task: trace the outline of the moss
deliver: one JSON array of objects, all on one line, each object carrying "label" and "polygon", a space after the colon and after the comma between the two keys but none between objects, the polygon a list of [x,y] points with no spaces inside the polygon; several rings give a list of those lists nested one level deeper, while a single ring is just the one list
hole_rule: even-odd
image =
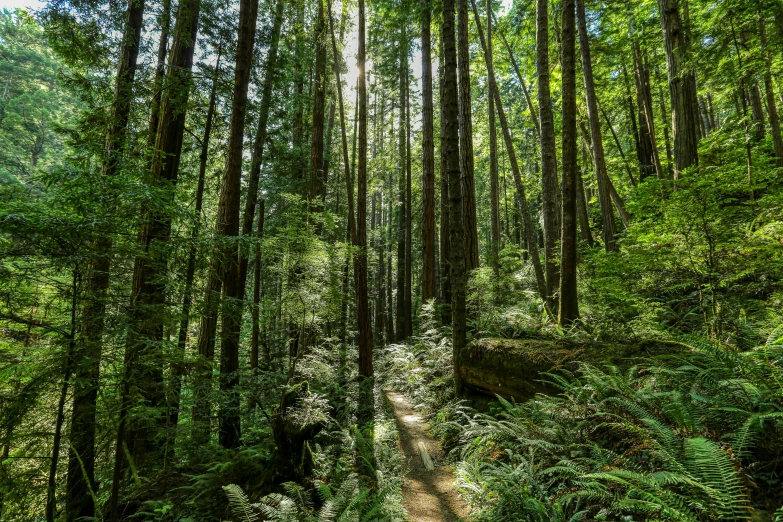
[{"label": "moss", "polygon": [[527,401],[537,393],[553,394],[558,391],[547,383],[544,374],[559,369],[575,370],[580,362],[596,364],[613,364],[623,367],[629,367],[641,358],[682,351],[682,346],[673,343],[645,342],[631,344],[609,343],[576,343],[560,340],[486,338],[475,340],[467,345],[460,354],[461,363],[460,372],[466,384],[479,392]]}]

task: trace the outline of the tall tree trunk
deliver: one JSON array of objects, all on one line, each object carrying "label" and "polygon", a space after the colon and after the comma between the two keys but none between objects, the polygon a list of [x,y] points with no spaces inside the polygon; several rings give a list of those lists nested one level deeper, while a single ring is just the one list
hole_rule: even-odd
[{"label": "tall tree trunk", "polygon": [[762,49],[764,56],[764,81],[767,106],[769,116],[770,130],[772,134],[777,167],[783,167],[783,138],[781,134],[780,122],[776,105],[774,87],[771,73],[770,56],[768,45],[764,18],[760,16],[759,25],[759,31]]},{"label": "tall tree trunk", "polygon": [[[323,206],[326,186],[323,169],[325,109],[325,95],[326,45],[324,35],[325,25],[324,0],[317,0],[318,5],[315,29],[315,76],[313,104],[310,158],[310,181],[308,187],[309,212],[319,213],[323,211]],[[316,230],[320,232],[320,225],[316,225]]]},{"label": "tall tree trunk", "polygon": [[[595,244],[590,227],[589,218],[582,177],[582,170],[578,169],[576,180],[577,207],[578,211],[581,237],[592,248]],[[584,158],[582,163],[585,163]],[[583,152],[583,158],[585,156]]]},{"label": "tall tree trunk", "polygon": [[641,131],[638,155],[640,163],[640,181],[643,173],[645,177],[650,174],[650,166],[652,165],[661,185],[661,192],[663,199],[667,198],[667,177],[663,170],[658,151],[652,103],[649,69],[642,57],[638,42],[633,41],[634,73],[637,95],[637,101],[640,111],[640,125]]},{"label": "tall tree trunk", "polygon": [[52,442],[52,455],[50,459],[50,466],[47,487],[47,500],[45,508],[45,517],[47,522],[55,522],[56,498],[56,480],[61,444],[62,429],[65,418],[64,412],[73,366],[73,361],[76,342],[77,314],[77,302],[81,275],[75,266],[72,273],[71,296],[71,307],[70,328],[62,381],[55,424],[55,430]]},{"label": "tall tree trunk", "polygon": [[476,211],[475,178],[473,148],[472,107],[470,76],[469,33],[469,15],[468,0],[457,0],[458,16],[457,38],[459,101],[459,146],[461,177],[461,197],[463,209],[462,214],[464,222],[464,242],[465,268],[467,273],[479,267],[477,220]]},{"label": "tall tree trunk", "polygon": [[241,327],[243,290],[239,284],[239,254],[236,240],[240,231],[240,200],[244,131],[247,108],[248,89],[252,66],[258,8],[258,0],[241,0],[239,8],[239,23],[231,120],[226,162],[221,189],[216,230],[218,235],[224,243],[220,249],[223,260],[222,280],[223,296],[221,307],[222,321],[220,367],[220,388],[224,395],[221,399],[219,415],[219,443],[225,448],[239,447],[241,437],[239,392],[235,389],[239,383],[239,336]]},{"label": "tall tree trunk", "polygon": [[547,305],[553,311],[558,309],[556,294],[559,289],[559,275],[556,250],[559,237],[558,200],[559,191],[557,169],[554,119],[550,94],[548,6],[548,0],[536,0],[536,67],[538,75],[538,102],[540,113],[540,142],[542,163],[541,167],[544,233],[545,238],[544,249],[546,272]]},{"label": "tall tree trunk", "polygon": [[[491,209],[491,245],[490,254],[492,267],[495,277],[499,277],[500,269],[499,262],[500,240],[499,187],[498,172],[497,149],[497,138],[495,124],[495,106],[493,94],[489,92],[487,97],[488,101],[489,162]],[[487,0],[486,4],[487,14],[487,28],[486,59],[487,63],[493,63],[492,36],[492,0]]]},{"label": "tall tree trunk", "polygon": [[654,172],[663,183],[664,178],[663,173],[660,169],[660,161],[657,157],[657,148],[655,144],[654,122],[649,70],[642,61],[640,47],[637,41],[632,40],[632,52],[634,64],[634,79],[636,94],[636,103],[639,115],[639,142],[637,148],[637,156],[640,171],[639,176],[640,183]]},{"label": "tall tree trunk", "polygon": [[535,239],[531,215],[514,147],[510,129],[506,117],[496,80],[493,63],[488,59],[489,56],[481,22],[476,5],[475,0],[472,0],[473,11],[475,16],[480,40],[485,57],[485,61],[488,72],[489,88],[494,98],[497,112],[499,118],[514,179],[518,198],[518,206],[522,215],[525,237],[534,269],[538,291],[547,310],[552,313],[547,303],[547,284],[538,249],[538,245]]},{"label": "tall tree trunk", "polygon": [[[250,368],[256,370],[259,366],[260,338],[260,308],[261,292],[262,254],[260,241],[263,239],[264,227],[264,215],[265,201],[262,199],[258,201],[258,215],[256,237],[257,242],[255,250],[254,269],[254,288],[252,306],[252,319],[251,349]],[[264,350],[262,362],[262,368],[268,369],[270,362],[269,343],[264,343]]]},{"label": "tall tree trunk", "polygon": [[359,333],[359,375],[363,378],[373,377],[373,363],[372,336],[370,323],[367,282],[366,230],[367,182],[367,92],[365,67],[366,63],[365,24],[365,0],[359,0],[359,15],[357,64],[359,73],[359,101],[357,187],[357,210],[356,237],[355,246],[357,250],[355,261],[355,275],[357,298],[357,318]]},{"label": "tall tree trunk", "polygon": [[576,88],[576,69],[575,44],[576,38],[575,5],[574,0],[563,0],[562,9],[561,67],[562,71],[562,196],[561,232],[559,322],[560,326],[567,326],[579,317],[577,290],[577,214],[576,193],[578,172],[577,157]]},{"label": "tall tree trunk", "polygon": [[405,300],[406,290],[405,286],[406,280],[406,212],[407,208],[406,201],[406,106],[407,74],[407,40],[405,32],[404,20],[400,19],[399,61],[398,70],[399,80],[398,103],[399,114],[398,119],[398,178],[397,239],[397,274],[396,278],[397,288],[396,315],[396,341],[400,342],[406,337],[407,331]]},{"label": "tall tree trunk", "polygon": [[[161,364],[156,360],[157,344],[162,340],[165,305],[165,284],[168,255],[168,239],[171,234],[172,214],[156,209],[145,209],[139,239],[142,252],[134,261],[134,275],[129,316],[131,327],[126,346],[125,369],[121,393],[120,421],[115,448],[115,458],[109,507],[110,521],[116,521],[119,490],[127,441],[132,442],[134,447],[137,439],[146,447],[150,427],[140,425],[128,426],[132,394],[132,387],[138,387],[147,404],[157,408],[163,405]],[[152,183],[167,193],[165,198],[171,201],[174,195],[173,190],[177,182],[191,80],[191,73],[201,4],[201,0],[182,0],[178,7],[167,83],[169,87],[161,103],[161,115],[156,136],[155,153],[151,171]],[[137,453],[144,452],[147,448],[136,448]],[[126,431],[128,427],[130,436],[126,438]]]},{"label": "tall tree trunk", "polygon": [[422,66],[422,176],[423,208],[422,233],[422,304],[436,298],[436,273],[435,216],[435,177],[434,154],[434,117],[432,83],[431,32],[431,13],[432,7],[431,0],[422,0],[421,38]]},{"label": "tall tree trunk", "polygon": [[[354,211],[353,176],[351,170],[354,160],[349,161],[348,153],[347,130],[341,79],[339,54],[334,29],[332,13],[331,0],[327,0],[329,28],[331,36],[332,48],[334,59],[333,63],[339,111],[344,172],[346,187],[347,211],[347,236],[354,247],[358,241]],[[341,326],[341,339],[345,344],[346,336],[345,331],[347,319],[348,269],[347,258],[343,278],[343,303]],[[359,83],[361,79],[357,77],[357,100],[354,118],[354,139],[357,135],[356,128],[358,112]],[[358,273],[358,255],[354,251],[354,276]],[[353,139],[353,155],[355,160],[356,146],[356,140]],[[357,303],[359,302],[357,293]]]},{"label": "tall tree trunk", "polygon": [[[455,389],[458,396],[463,393],[462,379],[460,373],[460,352],[466,341],[466,271],[465,232],[461,183],[460,159],[465,159],[460,154],[460,116],[457,86],[457,54],[455,38],[454,0],[444,0],[442,6],[443,21],[441,25],[444,59],[444,70],[443,89],[441,93],[442,114],[445,119],[445,136],[442,142],[444,146],[449,189],[448,196],[450,251],[451,315],[453,362]],[[461,20],[467,25],[467,20]],[[470,159],[472,163],[472,153]]]},{"label": "tall tree trunk", "polygon": [[179,403],[184,370],[183,366],[188,332],[198,249],[197,240],[201,225],[201,217],[210,139],[214,118],[217,94],[218,78],[223,47],[219,48],[213,77],[199,159],[199,173],[194,210],[194,217],[195,221],[191,233],[191,241],[186,272],[177,349],[174,362],[171,367],[171,389],[168,400],[169,412],[169,424],[170,428],[176,428],[179,418]]},{"label": "tall tree trunk", "polygon": [[405,306],[406,338],[413,334],[412,307],[412,194],[412,172],[411,139],[410,98],[410,81],[406,55],[406,65],[405,69],[406,77],[406,87],[405,91],[406,101],[406,198],[405,204],[406,206],[405,240],[406,246],[405,269],[405,290],[404,294]]},{"label": "tall tree trunk", "polygon": [[150,120],[148,132],[148,141],[150,149],[154,147],[159,119],[160,102],[162,94],[163,82],[165,76],[166,54],[167,56],[171,16],[170,17],[171,0],[163,0],[162,5],[162,11],[159,18],[160,35],[157,56],[157,61],[153,85],[153,94],[150,106]]},{"label": "tall tree trunk", "polygon": [[[275,13],[272,24],[269,47],[264,68],[264,79],[256,129],[251,159],[251,168],[247,184],[247,195],[242,220],[242,236],[249,237],[252,233],[258,199],[260,173],[263,162],[265,145],[268,137],[268,131],[267,127],[271,103],[273,85],[277,74],[277,61],[283,16],[284,0],[276,0]],[[239,248],[239,299],[243,300],[245,290],[249,263],[247,251]]]},{"label": "tall tree trunk", "polygon": [[672,109],[672,132],[674,139],[674,177],[675,181],[680,177],[682,170],[698,164],[698,153],[699,129],[697,114],[698,105],[696,87],[696,79],[694,71],[685,69],[683,62],[687,60],[690,53],[688,37],[680,13],[680,0],[658,0],[665,47],[670,98]]},{"label": "tall tree trunk", "polygon": [[617,250],[615,238],[616,232],[609,187],[609,181],[607,173],[596,97],[586,20],[584,0],[576,0],[578,19],[578,26],[582,65],[587,103],[588,114],[593,154],[594,165],[598,182],[599,197],[602,219],[604,245],[607,252]]},{"label": "tall tree trunk", "polygon": [[[450,233],[449,210],[448,204],[449,200],[449,189],[446,120],[446,106],[443,102],[443,94],[445,90],[445,80],[446,76],[443,67],[439,67],[439,77],[440,117],[439,170],[441,188],[440,195],[440,205],[441,217],[440,221],[441,241],[440,261],[441,265],[441,298],[442,322],[443,326],[451,324],[451,288],[450,265]],[[445,58],[442,39],[441,37],[439,49],[440,58],[438,63],[445,64]]]},{"label": "tall tree trunk", "polygon": [[[71,414],[65,514],[67,522],[95,515],[95,507],[89,491],[94,490],[96,411],[106,305],[105,301],[110,279],[112,239],[108,234],[101,234],[93,244],[95,256],[91,263],[86,282],[86,299],[82,314],[75,354],[74,380],[80,385],[74,390]],[[129,0],[125,27],[119,55],[111,122],[107,131],[102,169],[102,175],[108,177],[117,174],[120,157],[125,148],[125,137],[129,119],[143,22],[144,2]]]},{"label": "tall tree trunk", "polygon": [[305,106],[304,99],[304,69],[302,63],[304,59],[306,38],[304,32],[305,2],[298,2],[296,8],[296,17],[294,23],[294,31],[296,35],[294,47],[294,76],[295,80],[294,97],[294,113],[292,135],[292,141],[294,156],[294,170],[293,177],[295,181],[303,187],[306,182],[302,157]]}]

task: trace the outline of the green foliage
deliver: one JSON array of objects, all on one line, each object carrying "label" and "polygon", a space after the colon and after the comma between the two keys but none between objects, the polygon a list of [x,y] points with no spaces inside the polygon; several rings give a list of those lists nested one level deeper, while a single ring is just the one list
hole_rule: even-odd
[{"label": "green foliage", "polygon": [[783,390],[778,383],[783,351],[778,334],[760,347],[744,353],[733,348],[690,338],[692,354],[633,367],[624,373],[613,367],[602,369],[584,364],[576,375],[551,375],[563,393],[554,397],[540,396],[522,405],[499,399],[502,410],[494,415],[459,409],[453,424],[465,426],[460,435],[461,459],[459,474],[461,488],[474,505],[480,508],[479,519],[498,520],[526,516],[536,520],[568,520],[583,517],[607,520],[631,516],[659,520],[746,520],[751,516],[751,477],[766,467],[776,466],[783,420]]},{"label": "green foliage", "polygon": [[224,486],[224,490],[229,500],[232,512],[237,522],[349,522],[390,521],[390,517],[379,515],[389,494],[385,490],[375,494],[369,489],[359,490],[357,475],[352,475],[342,482],[339,488],[335,490],[324,482],[318,482],[315,487],[317,493],[320,509],[315,508],[310,492],[298,484],[289,482],[284,484],[285,493],[275,493],[262,498],[259,503],[251,504],[248,498],[237,485]]}]

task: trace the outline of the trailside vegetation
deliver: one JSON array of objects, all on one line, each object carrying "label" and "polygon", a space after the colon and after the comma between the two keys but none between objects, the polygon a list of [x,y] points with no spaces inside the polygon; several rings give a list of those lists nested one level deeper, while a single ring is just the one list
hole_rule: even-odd
[{"label": "trailside vegetation", "polygon": [[405,395],[428,420],[454,467],[454,484],[476,520],[783,520],[783,146],[778,105],[783,103],[783,3],[779,0],[484,0],[122,0],[56,0],[33,9],[0,9],[0,521],[405,520],[405,463],[384,389]]}]

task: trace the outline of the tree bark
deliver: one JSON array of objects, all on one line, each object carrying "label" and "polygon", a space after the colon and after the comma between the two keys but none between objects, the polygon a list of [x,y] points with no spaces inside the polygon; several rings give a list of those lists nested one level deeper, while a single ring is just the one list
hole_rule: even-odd
[{"label": "tree bark", "polygon": [[682,62],[688,58],[690,52],[689,41],[680,13],[680,0],[658,0],[665,47],[670,98],[672,109],[672,132],[674,140],[674,180],[680,179],[682,170],[698,164],[698,153],[699,129],[697,115],[698,102],[696,96],[696,79],[694,71],[685,69]]},{"label": "tree bark", "polygon": [[[341,79],[339,54],[334,29],[332,13],[331,0],[327,0],[329,25],[334,59],[334,71],[338,102],[341,131],[341,139],[343,158],[344,173],[346,185],[347,213],[347,236],[353,247],[357,245],[358,240],[354,212],[354,201],[353,186],[354,180],[351,170],[354,161],[349,161],[348,153],[347,130]],[[348,279],[348,264],[347,259],[343,277],[343,304],[341,312],[341,339],[345,344],[346,338],[347,309]],[[361,79],[357,78],[357,97],[356,112],[354,118],[354,137],[356,137],[356,128],[358,112],[359,83]],[[357,253],[354,251],[354,276],[359,272]],[[355,158],[356,148],[355,139],[353,153]],[[358,294],[356,303],[359,303]]]},{"label": "tree bark", "polygon": [[222,323],[220,365],[220,388],[223,393],[218,417],[219,423],[219,443],[225,448],[239,447],[241,437],[239,393],[236,389],[239,383],[239,337],[241,325],[243,289],[239,284],[239,254],[236,242],[240,232],[240,201],[245,119],[246,120],[248,91],[251,72],[258,10],[258,0],[240,0],[239,11],[239,22],[230,132],[227,149],[226,166],[224,171],[218,208],[216,231],[224,243],[220,249],[223,258],[222,275],[223,298],[221,305]]},{"label": "tree bark", "polygon": [[[445,136],[443,140],[449,187],[448,197],[450,251],[451,314],[453,362],[455,389],[458,396],[462,395],[463,387],[459,370],[460,366],[459,354],[466,341],[466,299],[465,290],[466,280],[465,224],[463,216],[462,184],[460,164],[465,157],[460,155],[460,125],[461,121],[459,107],[460,102],[457,90],[457,55],[454,26],[454,0],[443,0],[442,13],[443,18],[441,27],[444,57],[444,69],[443,90],[441,94],[442,113],[445,118]],[[467,19],[460,20],[467,26]],[[472,153],[470,159],[472,163]]]},{"label": "tree bark", "polygon": [[210,139],[213,125],[217,94],[218,78],[222,53],[222,46],[218,52],[211,89],[203,137],[201,141],[201,149],[199,159],[199,173],[194,210],[195,223],[191,232],[191,241],[186,272],[177,349],[174,362],[171,367],[171,391],[168,398],[169,414],[169,426],[176,428],[179,418],[179,402],[184,371],[183,364],[186,346],[192,302],[193,287],[198,249],[197,240],[201,225],[201,217]]},{"label": "tree bark", "polygon": [[[74,390],[71,414],[65,508],[66,522],[73,522],[80,518],[95,517],[95,506],[89,492],[94,487],[96,420],[96,408],[102,351],[102,336],[105,324],[106,296],[110,281],[112,239],[108,234],[101,234],[93,244],[95,256],[91,263],[86,283],[86,301],[83,309],[75,353],[74,380],[80,385]],[[122,43],[120,48],[111,120],[106,136],[102,176],[116,176],[120,157],[125,148],[125,135],[128,124],[139,51],[141,32],[143,25],[144,2],[129,0]]]},{"label": "tree bark", "polygon": [[[308,194],[309,208],[310,212],[319,213],[323,211],[326,183],[323,168],[324,142],[325,107],[325,93],[326,47],[324,35],[325,25],[324,0],[317,0],[318,4],[314,38],[316,43],[315,56],[315,77],[313,103],[310,157],[310,178]],[[321,226],[316,224],[316,231],[320,232]]]},{"label": "tree bark", "polygon": [[473,145],[472,108],[470,77],[469,32],[469,15],[468,0],[457,0],[458,14],[457,41],[458,64],[459,128],[459,146],[461,178],[461,198],[463,207],[465,268],[467,273],[479,267],[478,242]]},{"label": "tree bark", "polygon": [[540,113],[540,142],[542,163],[541,167],[544,233],[545,238],[544,249],[547,291],[545,299],[551,311],[558,310],[556,294],[559,289],[559,273],[557,263],[557,244],[559,237],[559,189],[558,185],[554,119],[550,94],[548,6],[548,0],[536,0],[536,67],[538,75],[538,102]]},{"label": "tree bark", "polygon": [[405,69],[406,77],[406,87],[405,91],[406,103],[406,211],[405,237],[406,241],[405,276],[405,294],[404,292],[405,306],[406,337],[413,335],[413,324],[412,317],[413,313],[412,298],[413,291],[412,286],[412,179],[411,127],[410,110],[410,81],[406,54],[406,65]]},{"label": "tree bark", "polygon": [[422,304],[436,298],[436,273],[435,216],[435,177],[434,154],[434,117],[432,83],[431,32],[431,0],[422,0],[421,37],[422,67],[422,175],[423,209],[422,232]]},{"label": "tree bark", "polygon": [[765,22],[762,16],[760,17],[759,24],[759,31],[762,49],[764,56],[764,80],[766,100],[769,116],[770,130],[772,134],[777,167],[783,167],[783,138],[781,134],[780,122],[775,100],[774,84],[772,78],[770,61],[771,61],[766,34]]},{"label": "tree bark", "polygon": [[[487,96],[488,100],[489,163],[491,210],[491,247],[490,252],[491,264],[495,277],[499,277],[500,271],[499,261],[500,241],[499,183],[498,174],[497,143],[494,96],[490,91]],[[487,0],[486,4],[487,14],[487,32],[486,37],[487,41],[486,58],[487,63],[493,63],[492,34],[492,9],[491,0]]]},{"label": "tree bark", "polygon": [[150,120],[148,134],[148,142],[151,150],[154,147],[159,119],[160,102],[162,94],[163,82],[165,75],[165,66],[170,29],[171,15],[170,17],[171,0],[163,0],[162,5],[162,11],[159,20],[160,33],[155,74],[153,84],[153,96],[150,105]]},{"label": "tree bark", "polygon": [[562,71],[562,195],[560,273],[559,325],[568,326],[579,317],[577,290],[577,214],[576,193],[578,172],[577,157],[576,87],[575,42],[576,38],[575,5],[574,0],[563,0],[562,9],[561,67]]},{"label": "tree bark", "polygon": [[[265,201],[262,199],[258,201],[258,216],[256,238],[257,242],[255,250],[254,269],[254,287],[252,307],[252,326],[250,367],[255,370],[259,367],[260,337],[260,310],[261,290],[262,254],[260,242],[263,238],[264,228],[264,215]],[[269,368],[270,361],[269,344],[264,342],[262,365],[263,368]]]},{"label": "tree bark", "polygon": [[[258,198],[260,174],[264,156],[264,150],[268,136],[268,131],[267,127],[271,103],[273,85],[278,73],[277,68],[277,61],[283,16],[284,1],[276,0],[275,12],[272,24],[270,41],[264,69],[265,73],[260,104],[256,131],[251,159],[251,169],[248,178],[247,193],[242,221],[242,236],[249,237],[252,233],[255,211],[258,204]],[[239,300],[244,299],[249,263],[247,252],[243,249],[239,249]]]},{"label": "tree bark", "polygon": [[366,236],[367,176],[367,92],[365,67],[366,63],[365,24],[365,0],[359,0],[358,45],[357,64],[359,72],[359,102],[357,188],[357,217],[355,246],[357,250],[355,261],[355,275],[357,298],[357,318],[359,333],[359,375],[363,378],[369,378],[373,376],[373,351],[368,299],[366,250],[367,240]]},{"label": "tree bark", "polygon": [[400,32],[398,73],[399,77],[398,106],[399,113],[398,120],[398,197],[397,220],[397,274],[396,278],[397,288],[396,315],[396,341],[400,342],[406,337],[407,333],[406,311],[405,307],[406,259],[407,250],[406,245],[406,212],[407,208],[406,199],[406,109],[405,96],[407,88],[406,74],[407,68],[407,42],[403,20],[401,20]]},{"label": "tree bark", "polygon": [[55,423],[55,430],[52,442],[52,455],[50,459],[50,463],[47,487],[47,500],[45,508],[45,517],[47,522],[55,522],[56,498],[56,480],[59,457],[63,424],[65,419],[64,410],[71,378],[73,361],[76,342],[77,314],[77,303],[80,278],[79,270],[75,266],[72,273],[71,296],[71,309],[70,328],[62,381]]},{"label": "tree bark", "polygon": [[580,228],[580,233],[583,240],[592,248],[595,244],[590,227],[589,218],[582,177],[581,169],[579,169],[577,173],[576,182],[576,197]]},{"label": "tree bark", "polygon": [[[450,228],[448,203],[449,198],[448,160],[446,136],[446,105],[442,102],[442,97],[445,90],[445,80],[446,76],[443,67],[439,67],[439,94],[441,98],[440,109],[440,118],[439,169],[441,189],[440,194],[440,205],[441,217],[440,221],[441,239],[441,250],[440,254],[441,270],[441,300],[442,324],[446,326],[451,324],[451,289],[450,266]],[[445,58],[442,39],[441,37],[439,49],[440,56],[439,63],[445,65]]]},{"label": "tree bark", "polygon": [[597,178],[602,219],[604,247],[607,252],[618,250],[615,239],[616,231],[610,193],[604,153],[592,67],[585,13],[584,0],[576,0],[578,19],[578,28],[585,88],[593,154],[593,160]]},{"label": "tree bark", "polygon": [[639,119],[641,132],[640,137],[640,145],[637,153],[640,164],[640,181],[649,175],[652,167],[661,184],[661,193],[663,198],[667,198],[667,178],[663,170],[658,150],[653,112],[649,69],[643,59],[638,42],[633,41],[634,75],[637,94],[637,103],[640,113]]},{"label": "tree bark", "polygon": [[[168,240],[171,230],[172,215],[164,211],[145,208],[139,239],[142,252],[134,261],[134,276],[129,314],[131,327],[126,346],[125,369],[121,393],[120,420],[115,448],[115,459],[109,505],[109,517],[112,522],[117,520],[117,507],[127,431],[131,401],[131,386],[137,386],[148,405],[162,407],[164,393],[160,390],[162,382],[161,368],[155,358],[155,347],[162,338],[165,303],[165,275],[168,256]],[[161,103],[161,115],[156,136],[155,153],[151,171],[152,183],[163,190],[167,190],[166,198],[171,201],[177,180],[191,83],[191,73],[201,4],[201,0],[182,0],[178,7],[167,83],[169,87]],[[149,429],[139,425],[131,427],[129,441],[134,442],[138,439],[146,447]]]}]

